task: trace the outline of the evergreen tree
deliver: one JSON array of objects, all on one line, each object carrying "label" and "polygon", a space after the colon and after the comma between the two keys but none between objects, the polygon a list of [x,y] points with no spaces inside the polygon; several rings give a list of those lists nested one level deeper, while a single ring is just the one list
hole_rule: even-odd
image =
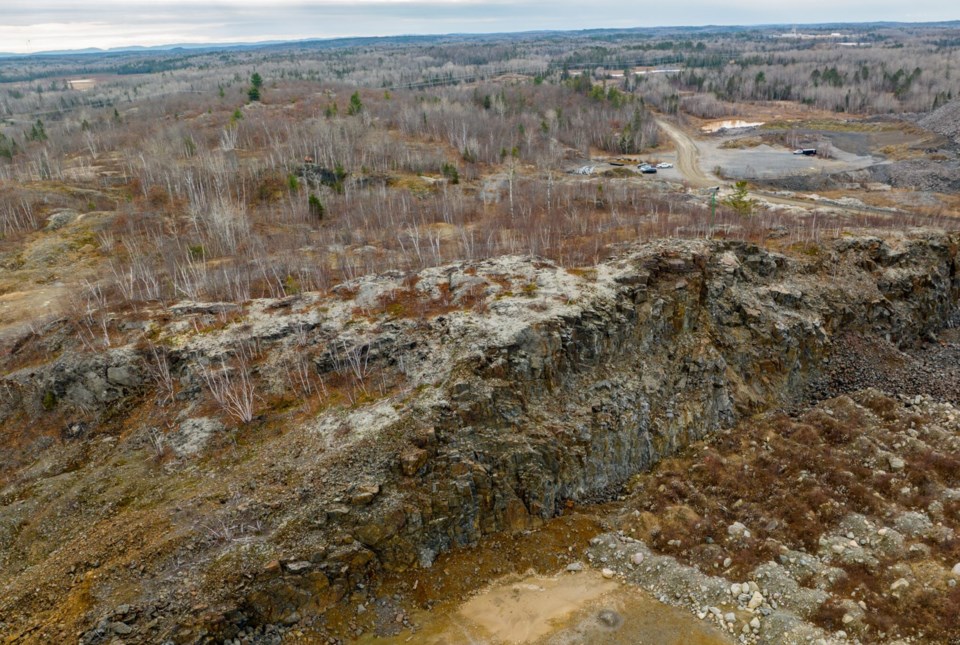
[{"label": "evergreen tree", "polygon": [[359,95],[358,91],[352,94],[350,98],[350,104],[348,108],[348,114],[352,116],[352,115],[356,115],[361,113],[363,109],[363,105]]},{"label": "evergreen tree", "polygon": [[261,100],[261,88],[263,84],[263,78],[256,72],[252,74],[250,79],[251,85],[247,93],[248,95],[248,99],[252,102],[257,102]]},{"label": "evergreen tree", "polygon": [[724,202],[739,214],[743,216],[748,216],[752,214],[755,205],[755,201],[749,198],[748,186],[746,181],[736,181],[734,193]]},{"label": "evergreen tree", "polygon": [[318,219],[322,219],[325,213],[325,208],[322,202],[316,195],[311,193],[308,198],[308,206],[310,214]]},{"label": "evergreen tree", "polygon": [[38,119],[36,123],[32,126],[31,130],[27,135],[27,139],[33,141],[38,141],[42,142],[48,139],[42,120]]},{"label": "evergreen tree", "polygon": [[0,157],[10,160],[18,153],[18,147],[16,141],[11,138],[7,138],[4,134],[0,133]]}]

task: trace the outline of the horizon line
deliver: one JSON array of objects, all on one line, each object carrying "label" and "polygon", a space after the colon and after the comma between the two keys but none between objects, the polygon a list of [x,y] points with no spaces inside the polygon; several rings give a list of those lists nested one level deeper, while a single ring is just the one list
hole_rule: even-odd
[{"label": "horizon line", "polygon": [[71,49],[28,51],[0,51],[0,58],[28,58],[36,56],[91,55],[161,52],[179,49],[204,49],[251,48],[271,46],[304,44],[318,42],[334,42],[340,40],[365,40],[415,38],[516,36],[542,34],[570,34],[596,32],[621,32],[676,29],[681,30],[723,28],[749,28],[802,27],[812,28],[832,26],[893,26],[900,25],[923,26],[948,25],[960,23],[960,19],[911,22],[884,20],[858,22],[836,21],[802,23],[794,22],[744,23],[723,23],[658,25],[623,27],[595,27],[583,29],[554,29],[480,32],[422,32],[418,33],[321,36],[300,38],[252,40],[234,39],[219,41],[173,42],[155,45],[142,45],[134,44],[108,48],[86,47]]}]

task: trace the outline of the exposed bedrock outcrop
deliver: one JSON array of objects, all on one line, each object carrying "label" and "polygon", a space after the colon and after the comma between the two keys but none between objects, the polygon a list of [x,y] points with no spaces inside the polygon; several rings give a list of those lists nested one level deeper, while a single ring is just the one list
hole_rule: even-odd
[{"label": "exposed bedrock outcrop", "polygon": [[[170,350],[179,406],[202,394],[193,365],[201,360],[215,365],[229,344],[254,338],[266,357],[256,366],[260,379],[309,349],[313,368],[327,374],[350,357],[403,369],[409,386],[405,400],[358,407],[328,424],[325,416],[270,440],[271,451],[295,445],[282,476],[290,484],[256,493],[245,505],[264,529],[255,549],[236,542],[217,546],[216,558],[239,563],[209,578],[209,590],[220,619],[199,621],[185,613],[182,641],[205,634],[231,638],[240,624],[277,622],[322,611],[372,571],[430,566],[438,552],[475,543],[486,533],[532,529],[573,503],[607,498],[630,477],[684,446],[753,413],[799,401],[830,357],[831,341],[838,333],[874,335],[905,346],[929,338],[956,315],[960,284],[957,235],[919,232],[882,238],[858,236],[820,244],[798,244],[783,254],[743,242],[671,240],[631,246],[615,259],[586,270],[567,270],[533,258],[505,258],[425,270],[415,283],[397,275],[361,279],[327,301],[315,296],[305,307],[277,301],[255,304],[238,324],[178,341]],[[48,391],[90,407],[151,386],[144,376],[150,357],[122,351],[99,357],[65,354],[52,363],[6,375],[7,389],[22,393],[8,407]],[[424,299],[445,297],[443,315],[379,316],[392,292],[414,292]],[[324,450],[316,457],[303,447],[325,432]],[[356,432],[340,445],[333,429],[352,425]],[[253,488],[241,467],[222,474]],[[483,307],[455,306],[483,292]],[[187,324],[173,320],[161,324],[160,336]]]},{"label": "exposed bedrock outcrop", "polygon": [[[559,512],[566,502],[602,498],[630,477],[683,446],[746,415],[799,399],[830,353],[830,339],[840,331],[879,335],[903,344],[913,343],[943,326],[957,308],[957,239],[945,236],[925,235],[892,240],[861,238],[842,240],[791,258],[743,243],[678,241],[645,245],[599,268],[590,297],[527,325],[515,318],[503,322],[515,329],[500,342],[476,343],[493,336],[469,334],[476,350],[456,364],[434,401],[402,421],[402,439],[377,476],[380,492],[369,505],[355,505],[327,516],[356,539],[349,551],[324,560],[321,569],[335,576],[358,550],[371,552],[361,564],[396,569],[430,565],[437,552],[474,543],[485,533],[531,529]],[[248,608],[274,619],[283,612],[261,595]],[[463,338],[452,320],[439,323],[452,338]]]}]

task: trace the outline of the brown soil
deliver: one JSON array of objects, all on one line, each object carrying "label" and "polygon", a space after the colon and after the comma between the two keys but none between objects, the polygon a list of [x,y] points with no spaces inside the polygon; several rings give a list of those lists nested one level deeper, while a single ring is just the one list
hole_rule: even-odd
[{"label": "brown soil", "polygon": [[[597,505],[580,509],[574,508],[536,531],[528,531],[513,535],[502,534],[485,539],[474,549],[457,551],[440,555],[430,569],[419,569],[414,572],[387,574],[380,580],[374,593],[355,597],[357,602],[341,603],[328,612],[325,628],[305,631],[292,642],[310,643],[329,634],[370,634],[384,637],[399,634],[402,626],[392,620],[398,612],[414,616],[413,625],[455,612],[461,603],[490,583],[509,575],[550,575],[580,558],[579,549],[608,527],[601,520],[615,505]],[[403,598],[398,604],[390,603],[395,610],[389,617],[391,621],[383,621],[372,611],[357,616],[356,607],[359,602],[371,602],[374,598],[381,599]],[[411,632],[403,631],[404,636],[395,642],[404,642]],[[421,613],[429,608],[430,614]]]}]

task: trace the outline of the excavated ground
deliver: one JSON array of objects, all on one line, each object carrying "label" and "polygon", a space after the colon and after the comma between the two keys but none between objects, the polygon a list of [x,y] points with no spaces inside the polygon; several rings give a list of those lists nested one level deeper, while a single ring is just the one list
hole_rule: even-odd
[{"label": "excavated ground", "polygon": [[[0,416],[5,452],[0,463],[0,634],[8,643],[201,643],[336,642],[381,635],[410,643],[455,616],[489,643],[497,640],[484,619],[499,597],[543,587],[539,602],[525,602],[535,623],[555,626],[523,637],[532,642],[636,642],[646,626],[630,618],[630,608],[649,601],[678,606],[668,619],[704,632],[704,639],[779,643],[824,640],[944,642],[957,638],[956,614],[958,487],[957,369],[958,239],[940,232],[920,231],[880,238],[867,235],[777,251],[738,242],[673,240],[634,246],[610,263],[569,271],[534,258],[504,258],[427,270],[416,276],[387,275],[358,279],[334,292],[238,306],[189,302],[112,321],[112,347],[82,352],[64,320],[12,340],[5,353]],[[255,395],[253,419],[243,421],[215,396],[217,382],[242,395],[245,374]],[[593,592],[570,601],[565,577],[580,576]]]},{"label": "excavated ground", "polygon": [[[960,383],[956,373],[960,334],[950,328],[911,351],[900,351],[883,338],[838,338],[824,381],[811,387],[811,397],[829,392],[832,398],[794,412],[764,414],[688,448],[633,479],[619,502],[570,510],[538,531],[512,539],[491,539],[472,551],[438,559],[438,574],[418,576],[413,594],[405,582],[389,581],[374,600],[405,616],[410,630],[347,610],[337,626],[374,643],[429,642],[581,643],[669,642],[729,642],[788,643],[825,642],[900,642],[951,643],[960,637],[960,572],[954,569],[960,558],[960,410],[945,401],[957,401]],[[516,603],[526,622],[552,615],[553,627],[544,632],[497,634],[483,616],[469,611],[474,604],[501,612]],[[554,591],[557,578],[521,578],[528,570],[574,580],[590,569],[611,574],[615,588],[593,595],[594,578],[571,582],[584,590],[571,599]],[[673,629],[656,634],[628,619],[638,614],[653,615]],[[660,617],[653,598],[686,611]],[[869,388],[882,378],[893,396]],[[557,613],[555,595],[572,604]],[[531,591],[539,605],[527,606],[523,594]],[[513,601],[500,603],[506,590]],[[755,589],[762,597],[751,606]]]},{"label": "excavated ground", "polygon": [[[929,395],[943,385],[939,379],[918,382],[908,363],[888,369],[889,384],[908,383],[927,394],[887,395],[870,388],[835,397],[790,416],[780,413],[763,414],[684,450],[632,479],[618,502],[570,509],[535,532],[486,540],[476,549],[440,557],[434,568],[413,576],[386,577],[375,591],[357,593],[322,629],[299,631],[300,643],[352,635],[367,643],[429,642],[540,643],[587,642],[612,643],[677,642],[725,643],[890,642],[950,643],[960,636],[960,573],[954,569],[960,558],[960,410]],[[686,611],[657,617],[674,630],[655,634],[630,616],[657,614],[665,604]],[[506,612],[515,602],[524,621],[553,618],[550,629],[520,631]],[[862,360],[862,342],[852,354],[847,344],[832,356],[834,365]],[[589,569],[609,575],[614,586],[594,594]],[[556,581],[580,576],[580,594],[559,594]],[[943,350],[958,351],[960,344],[954,339],[937,342]],[[486,615],[498,611],[501,624]]]}]

